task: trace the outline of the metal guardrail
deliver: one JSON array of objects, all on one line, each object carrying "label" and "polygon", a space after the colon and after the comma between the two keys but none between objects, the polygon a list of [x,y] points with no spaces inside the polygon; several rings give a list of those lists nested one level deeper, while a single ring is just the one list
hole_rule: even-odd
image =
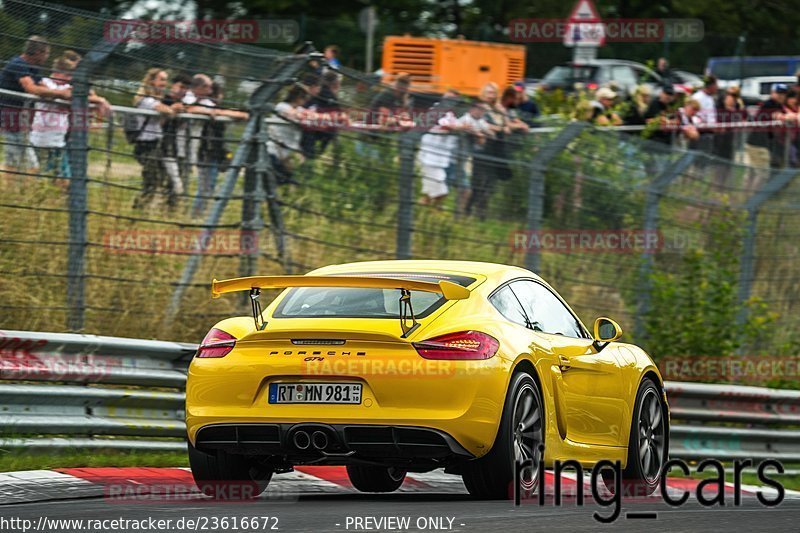
[{"label": "metal guardrail", "polygon": [[667,382],[666,386],[670,407],[672,422],[670,433],[670,455],[677,458],[688,459],[715,458],[722,460],[730,460],[750,458],[756,461],[771,458],[787,463],[800,463],[800,391],[733,385]]},{"label": "metal guardrail", "polygon": [[[184,387],[188,362],[197,348],[195,344],[83,335],[0,330],[0,448],[62,449],[71,447],[155,450],[185,450]],[[800,462],[800,391],[780,390],[755,387],[676,382],[667,382],[666,387],[671,409],[670,453],[672,457],[690,460],[713,458],[725,461],[748,458],[756,461],[770,457],[785,462]]]},{"label": "metal guardrail", "polygon": [[188,363],[197,348],[194,344],[84,335],[0,330],[0,448],[106,448],[152,450],[185,450],[184,388]]}]

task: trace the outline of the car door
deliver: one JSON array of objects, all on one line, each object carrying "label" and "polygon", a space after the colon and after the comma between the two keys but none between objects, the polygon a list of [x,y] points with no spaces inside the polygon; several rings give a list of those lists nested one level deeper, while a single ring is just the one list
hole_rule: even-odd
[{"label": "car door", "polygon": [[622,374],[620,366],[624,361],[617,353],[617,349],[610,345],[598,352],[591,337],[581,323],[556,294],[544,285],[534,280],[516,280],[510,284],[528,318],[530,328],[534,330],[536,336],[534,349],[551,353],[557,363],[551,368],[557,408],[564,412],[558,413],[559,423],[565,425],[566,437],[575,442],[587,444],[618,446],[622,444],[622,436],[627,434],[629,428],[623,427],[626,412],[622,383]]}]

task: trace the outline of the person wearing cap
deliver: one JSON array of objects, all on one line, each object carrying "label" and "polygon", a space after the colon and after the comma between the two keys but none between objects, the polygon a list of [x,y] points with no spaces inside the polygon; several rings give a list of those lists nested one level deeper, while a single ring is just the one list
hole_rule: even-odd
[{"label": "person wearing cap", "polygon": [[655,141],[668,145],[672,143],[673,131],[678,123],[675,113],[675,90],[673,85],[669,84],[663,87],[657,98],[653,99],[644,114],[645,122],[649,125],[654,124],[658,124],[657,128],[653,130],[649,128],[645,130],[645,134],[649,134],[649,138]]},{"label": "person wearing cap", "polygon": [[[786,112],[784,107],[789,90],[787,85],[783,83],[774,83],[771,88],[770,98],[762,104],[756,114],[756,121],[760,124],[785,120],[791,117]],[[765,142],[769,153],[770,167],[774,169],[783,167],[784,163],[785,143],[786,139],[785,130],[783,127],[770,124],[767,129]],[[754,135],[758,137],[758,132]]]},{"label": "person wearing cap", "polygon": [[595,125],[604,126],[615,126],[620,125],[624,122],[613,109],[614,103],[618,93],[606,87],[602,87],[596,93],[596,99],[591,102],[592,111],[591,120]]}]

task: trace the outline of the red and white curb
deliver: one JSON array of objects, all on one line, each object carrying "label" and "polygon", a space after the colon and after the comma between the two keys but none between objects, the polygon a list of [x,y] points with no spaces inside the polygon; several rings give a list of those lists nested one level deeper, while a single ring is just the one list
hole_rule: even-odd
[{"label": "red and white curb", "polygon": [[[207,499],[196,491],[190,470],[183,468],[157,468],[131,467],[127,468],[71,468],[0,473],[0,505],[83,498],[105,498],[108,502],[125,503],[140,501],[199,501]],[[357,492],[349,482],[344,467],[324,466],[300,466],[292,472],[274,476],[263,498],[292,500],[306,495]],[[408,474],[398,493],[467,494],[460,476],[450,475],[438,470],[433,472]],[[679,498],[686,490],[694,494],[700,481],[696,479],[668,478],[667,489],[671,498]],[[577,492],[577,476],[573,473],[563,473],[561,483],[563,496],[568,499]],[[742,485],[741,491],[744,498],[753,497],[760,490],[766,498],[774,498],[776,492],[774,488]],[[545,475],[545,494],[553,495],[555,478],[550,470]],[[590,476],[582,479],[584,498],[591,499]],[[786,499],[800,499],[800,492],[785,490]],[[733,483],[725,483],[726,497],[732,497],[734,489]],[[715,494],[716,486],[705,486],[704,493],[710,497]],[[641,500],[651,501],[662,497],[657,493]],[[601,492],[605,498],[610,494],[601,485]]]}]

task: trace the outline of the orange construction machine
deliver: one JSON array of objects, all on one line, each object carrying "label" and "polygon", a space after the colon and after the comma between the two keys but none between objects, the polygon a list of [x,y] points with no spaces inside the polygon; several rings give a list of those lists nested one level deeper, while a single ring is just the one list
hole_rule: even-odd
[{"label": "orange construction machine", "polygon": [[410,74],[412,82],[412,90],[420,92],[442,93],[449,88],[455,89],[466,95],[477,96],[484,85],[488,82],[495,82],[502,88],[524,78],[525,68],[525,46],[519,45],[472,41],[401,36],[388,36],[384,42],[382,66],[384,83],[392,83],[397,74],[403,72]]}]

